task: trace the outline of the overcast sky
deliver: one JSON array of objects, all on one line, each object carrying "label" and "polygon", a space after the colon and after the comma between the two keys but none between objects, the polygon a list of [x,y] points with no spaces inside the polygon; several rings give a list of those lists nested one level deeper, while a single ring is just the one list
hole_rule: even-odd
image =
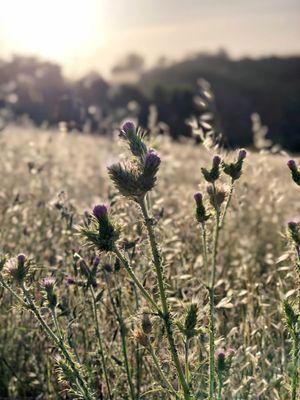
[{"label": "overcast sky", "polygon": [[222,47],[228,50],[233,57],[239,57],[245,55],[255,56],[275,54],[281,55],[300,54],[300,0],[221,0],[217,1],[211,0],[1,0],[0,25],[0,53],[5,56],[15,53],[37,54],[41,57],[51,59],[61,63],[67,73],[78,74],[94,69],[107,72],[113,63],[129,52],[137,52],[145,56],[149,65],[162,55],[175,59],[197,51],[214,51]]}]

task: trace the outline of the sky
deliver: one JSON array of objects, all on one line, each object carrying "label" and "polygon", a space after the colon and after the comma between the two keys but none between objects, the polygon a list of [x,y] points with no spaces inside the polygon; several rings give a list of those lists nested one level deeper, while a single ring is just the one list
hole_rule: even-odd
[{"label": "sky", "polygon": [[144,56],[149,66],[162,56],[175,60],[200,51],[214,52],[221,48],[226,49],[232,57],[300,54],[300,0],[294,0],[153,0],[0,0],[0,56],[6,57],[15,54],[37,55],[41,58],[55,61],[61,64],[67,75],[78,76],[92,70],[97,70],[107,75],[114,64],[128,53],[136,52]]}]

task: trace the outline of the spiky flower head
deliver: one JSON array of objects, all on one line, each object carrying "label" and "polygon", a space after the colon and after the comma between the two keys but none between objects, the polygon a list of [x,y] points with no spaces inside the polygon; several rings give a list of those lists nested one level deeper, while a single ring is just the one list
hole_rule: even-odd
[{"label": "spiky flower head", "polygon": [[148,150],[142,158],[142,161],[137,164],[129,162],[122,164],[118,163],[108,167],[108,172],[111,179],[116,187],[122,195],[134,201],[139,202],[143,199],[147,192],[151,191],[155,185],[156,181],[156,175],[158,171],[161,160],[157,153],[153,150]]},{"label": "spiky flower head", "polygon": [[211,217],[209,216],[211,215],[207,214],[205,207],[203,203],[203,197],[201,193],[200,192],[196,192],[194,195],[194,199],[196,204],[196,211],[195,216],[196,214],[196,219],[198,222],[203,224],[206,221]]},{"label": "spiky flower head", "polygon": [[70,275],[69,275],[65,278],[65,282],[66,286],[74,285],[76,281],[74,277]]},{"label": "spiky flower head", "polygon": [[120,227],[113,221],[108,212],[108,206],[102,204],[94,207],[93,212],[93,216],[88,227],[84,226],[80,228],[80,232],[84,239],[87,245],[94,247],[101,251],[112,251],[114,247],[115,243],[118,239],[120,234]]},{"label": "spiky flower head", "polygon": [[220,175],[220,166],[221,160],[220,156],[217,155],[213,157],[212,166],[210,170],[209,170],[205,168],[201,168],[201,171],[203,175],[205,180],[210,183],[214,183],[215,181],[219,179]]},{"label": "spiky flower head", "polygon": [[246,158],[247,154],[246,150],[244,149],[240,149],[239,152],[238,156],[238,160],[244,160]]},{"label": "spiky flower head", "polygon": [[209,196],[209,199],[211,204],[216,211],[219,211],[221,206],[225,200],[226,196],[226,193],[223,188],[219,187],[215,187],[211,185],[208,185],[206,189]]},{"label": "spiky flower head", "polygon": [[43,278],[40,284],[40,285],[46,292],[51,291],[54,289],[55,282],[55,278],[51,277],[47,277]]},{"label": "spiky flower head", "polygon": [[122,131],[126,134],[134,133],[136,130],[135,124],[131,121],[126,121],[123,125],[122,127]]},{"label": "spiky flower head", "polygon": [[243,163],[247,155],[247,153],[245,149],[241,149],[238,154],[237,160],[236,161],[231,163],[226,163],[224,160],[222,164],[223,165],[223,169],[224,173],[230,176],[233,181],[237,180],[241,177],[242,173],[242,171]]},{"label": "spiky flower head", "polygon": [[300,223],[294,222],[295,221],[292,221],[288,222],[288,235],[292,241],[293,241],[296,246],[300,246]]},{"label": "spiky flower head", "polygon": [[16,257],[14,257],[6,261],[5,266],[5,270],[6,274],[12,278],[16,283],[21,284],[23,283],[29,272],[30,268],[30,262],[24,254],[20,254]]},{"label": "spiky flower head", "polygon": [[133,155],[134,156],[140,159],[142,159],[143,158],[147,151],[147,147],[144,141],[145,134],[143,130],[139,128],[136,128],[132,121],[127,121],[122,127],[121,132],[121,136],[128,144],[130,150]]},{"label": "spiky flower head", "polygon": [[232,358],[234,354],[234,350],[230,348],[226,351],[222,348],[217,348],[215,352],[215,357],[217,374],[220,376],[224,375],[230,368],[232,360]]},{"label": "spiky flower head", "polygon": [[54,290],[55,284],[55,278],[53,277],[46,277],[41,280],[40,285],[43,291],[44,296],[48,303],[49,308],[54,309],[56,309],[55,308],[57,304],[57,296]]},{"label": "spiky flower head", "polygon": [[99,204],[101,205],[95,205],[93,209],[93,215],[99,220],[103,219],[103,218],[107,217],[108,210],[108,206],[104,204]]},{"label": "spiky flower head", "polygon": [[192,303],[189,308],[185,319],[184,330],[185,336],[189,339],[193,337],[197,334],[196,328],[197,322],[197,315],[198,309],[197,304],[193,303]]},{"label": "spiky flower head", "polygon": [[291,159],[287,163],[288,168],[290,169],[292,178],[296,184],[300,186],[300,171],[295,161]]}]

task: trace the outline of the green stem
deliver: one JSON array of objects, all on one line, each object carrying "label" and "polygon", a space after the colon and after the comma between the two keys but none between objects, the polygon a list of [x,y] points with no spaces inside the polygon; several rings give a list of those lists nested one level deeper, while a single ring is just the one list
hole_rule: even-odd
[{"label": "green stem", "polygon": [[187,336],[185,342],[184,340],[185,357],[185,378],[187,383],[189,384],[190,378],[189,361],[189,344],[190,340]]},{"label": "green stem", "polygon": [[216,220],[215,225],[213,246],[212,259],[212,266],[210,283],[209,288],[209,396],[209,400],[214,400],[215,380],[215,362],[214,358],[215,348],[215,313],[214,298],[215,296],[214,291],[216,271],[216,267],[218,246],[220,225],[219,226],[220,218],[220,211],[216,208]]},{"label": "green stem", "polygon": [[39,322],[41,326],[46,333],[53,342],[58,346],[75,375],[77,380],[77,386],[81,392],[83,390],[84,399],[89,400],[94,400],[94,396],[91,393],[89,388],[88,388],[86,383],[79,372],[77,367],[68,351],[65,346],[63,340],[56,335],[45,321],[41,315],[30,295],[29,291],[27,289],[23,283],[22,286],[22,290],[25,297],[29,305],[31,310]]},{"label": "green stem", "polygon": [[130,265],[129,261],[127,259],[124,254],[122,254],[120,250],[115,246],[113,250],[113,251],[119,260],[125,268],[127,272],[131,278],[140,290],[142,294],[148,303],[156,312],[160,314],[161,312],[160,308],[157,305],[155,301],[144,287],[140,281],[135,274],[133,270]]},{"label": "green stem", "polygon": [[227,197],[226,203],[225,204],[223,213],[219,223],[219,228],[222,229],[224,225],[226,215],[231,201],[234,187],[234,179],[231,178],[230,185],[229,193]]},{"label": "green stem", "polygon": [[150,342],[149,345],[147,348],[153,360],[155,366],[162,382],[167,386],[169,390],[176,398],[176,399],[180,399],[180,398],[174,389],[171,383],[163,371],[160,365],[160,363],[156,355],[152,345]]},{"label": "green stem", "polygon": [[222,376],[223,375],[219,374],[218,381],[218,400],[222,400],[222,396],[223,382]]},{"label": "green stem", "polygon": [[172,357],[173,362],[175,366],[180,384],[183,390],[185,400],[190,400],[190,390],[185,378],[179,359],[177,350],[174,339],[173,332],[173,324],[168,305],[166,292],[164,280],[164,273],[162,265],[162,261],[161,257],[156,240],[152,220],[149,216],[147,206],[144,198],[139,204],[144,218],[144,222],[147,230],[150,243],[157,280],[158,286],[162,309],[163,314],[159,316],[161,316],[164,322],[166,330],[167,338],[169,343],[169,347]]},{"label": "green stem", "polygon": [[95,294],[92,286],[90,284],[90,290],[92,298],[92,306],[93,314],[96,326],[96,334],[98,342],[99,349],[99,353],[100,355],[103,368],[104,375],[107,388],[109,399],[112,399],[112,396],[110,386],[107,369],[102,340],[97,311]]},{"label": "green stem", "polygon": [[299,336],[297,332],[294,332],[292,339],[293,344],[292,353],[292,371],[291,392],[291,400],[296,400],[297,398],[298,378],[298,366],[299,362],[298,358],[299,352]]}]

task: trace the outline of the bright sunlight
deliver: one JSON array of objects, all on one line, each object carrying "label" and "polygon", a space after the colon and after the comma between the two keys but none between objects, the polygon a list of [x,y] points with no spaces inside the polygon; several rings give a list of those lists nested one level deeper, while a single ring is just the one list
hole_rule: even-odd
[{"label": "bright sunlight", "polygon": [[10,42],[11,47],[17,47],[21,51],[32,54],[37,54],[45,58],[58,59],[70,58],[75,55],[79,48],[86,49],[95,46],[95,38],[97,38],[97,45],[102,45],[104,38],[104,33],[101,28],[102,23],[101,8],[101,0],[29,0],[25,1],[19,0],[11,0],[1,5],[2,11],[0,18],[0,24],[4,34],[5,39]]}]

